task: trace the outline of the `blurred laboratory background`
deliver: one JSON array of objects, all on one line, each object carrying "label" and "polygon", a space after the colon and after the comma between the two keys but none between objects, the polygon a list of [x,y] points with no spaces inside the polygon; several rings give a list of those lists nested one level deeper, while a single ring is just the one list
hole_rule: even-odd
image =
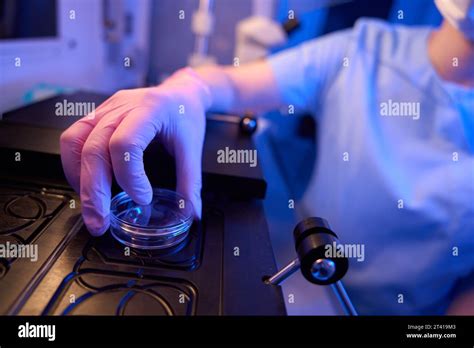
[{"label": "blurred laboratory background", "polygon": [[[258,59],[333,31],[351,27],[359,17],[374,17],[405,25],[438,25],[442,20],[432,0],[178,0],[0,0],[0,115],[12,110],[52,96],[81,90],[109,95],[120,89],[157,85],[176,70],[188,65],[216,64],[237,65]],[[281,268],[294,254],[291,232],[297,219],[288,219],[286,205],[289,197],[300,198],[309,180],[315,159],[317,126],[311,117],[282,117],[279,112],[259,116],[258,134],[254,136],[259,153],[259,158],[268,186],[265,208],[277,264]],[[332,314],[331,305],[327,300],[313,301],[315,291],[321,291],[301,280],[301,293],[294,293],[302,300],[287,310],[289,314]],[[258,135],[266,132],[265,140]]]},{"label": "blurred laboratory background", "polygon": [[396,23],[411,25],[429,24],[437,25],[441,19],[432,0],[353,0],[155,0],[0,0],[0,90],[1,94],[0,113],[51,95],[79,89],[109,93],[122,88],[131,88],[158,83],[175,70],[184,66],[213,63],[224,64],[240,64],[336,30],[352,26],[356,19],[363,16],[378,17]]}]

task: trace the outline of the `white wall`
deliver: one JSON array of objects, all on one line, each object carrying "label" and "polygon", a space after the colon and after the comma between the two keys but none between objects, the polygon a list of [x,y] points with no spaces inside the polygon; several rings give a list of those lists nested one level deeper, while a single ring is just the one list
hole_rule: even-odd
[{"label": "white wall", "polygon": [[[107,53],[110,48],[105,40],[103,21],[103,1],[95,0],[58,0],[59,24],[59,39],[11,40],[0,40],[0,113],[24,105],[25,93],[39,84],[43,83],[92,91],[112,92],[120,88],[136,84],[143,80],[144,72],[124,71],[122,55],[142,55],[139,67],[145,69],[148,44],[148,26],[149,22],[147,10],[149,6],[149,0],[140,0],[136,1],[124,0],[125,9],[135,11],[135,19],[132,24],[135,37],[122,40],[125,44],[116,52],[119,56],[114,64],[107,61]],[[21,67],[15,67],[15,57],[21,58]],[[75,11],[75,19],[70,18],[71,10]],[[122,0],[110,0],[118,2]]]}]

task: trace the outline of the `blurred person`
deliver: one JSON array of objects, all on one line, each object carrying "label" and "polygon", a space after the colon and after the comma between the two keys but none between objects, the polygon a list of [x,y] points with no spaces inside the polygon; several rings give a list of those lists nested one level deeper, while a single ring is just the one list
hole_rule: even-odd
[{"label": "blurred person", "polygon": [[[197,218],[201,217],[201,160],[205,129],[205,111],[236,113],[251,110],[263,112],[294,105],[297,110],[312,112],[319,125],[317,166],[302,203],[307,214],[326,217],[344,243],[365,244],[365,256],[362,262],[351,260],[351,269],[343,279],[356,307],[361,314],[474,314],[474,267],[474,0],[436,0],[436,4],[445,19],[439,29],[390,25],[380,20],[360,19],[352,29],[336,32],[282,52],[263,60],[238,67],[208,67],[179,70],[157,87],[119,91],[95,110],[95,117],[81,119],[64,132],[61,138],[62,161],[67,179],[81,197],[83,218],[90,232],[97,237],[108,229],[112,177],[138,204],[148,204],[152,197],[151,185],[144,171],[143,151],[155,136],[176,159],[177,190],[191,200]],[[124,161],[124,153],[130,153],[130,161]],[[185,112],[182,116],[177,110],[184,107]]]}]

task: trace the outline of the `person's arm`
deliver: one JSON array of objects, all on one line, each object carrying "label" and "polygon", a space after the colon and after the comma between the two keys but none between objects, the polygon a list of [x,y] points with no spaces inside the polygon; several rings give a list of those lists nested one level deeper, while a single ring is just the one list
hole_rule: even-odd
[{"label": "person's arm", "polygon": [[212,94],[217,96],[210,110],[214,111],[235,112],[239,113],[247,111],[263,112],[283,108],[287,109],[291,104],[294,108],[296,113],[315,112],[319,101],[335,79],[339,71],[345,66],[350,57],[347,57],[353,29],[349,29],[329,34],[275,54],[263,60],[237,67],[219,67],[201,68],[196,71],[211,85]]},{"label": "person's arm", "polygon": [[326,82],[342,64],[341,55],[347,42],[348,32],[328,36],[278,54],[268,59],[237,67],[211,67],[194,70],[187,68],[178,71],[160,85],[155,87],[119,91],[98,107],[92,116],[79,120],[63,133],[60,140],[61,157],[65,174],[70,184],[80,195],[84,222],[92,235],[101,235],[108,229],[110,218],[111,183],[114,176],[122,189],[138,204],[150,204],[152,197],[152,187],[144,170],[143,151],[156,136],[176,160],[177,191],[182,194],[192,203],[196,217],[201,217],[201,168],[202,150],[205,133],[205,115],[206,111],[236,112],[273,110],[285,104],[293,104],[297,107],[310,108]]},{"label": "person's arm", "polygon": [[213,102],[208,111],[232,113],[242,113],[250,110],[257,112],[271,111],[280,107],[284,103],[278,89],[274,73],[270,65],[268,60],[259,60],[259,61],[237,67],[214,66],[198,68],[196,71],[201,78],[206,82],[210,89]]},{"label": "person's arm", "polygon": [[293,105],[300,111],[314,111],[314,108],[324,89],[328,87],[344,64],[344,56],[347,52],[352,31],[350,29],[333,33],[307,42],[264,59],[237,67],[207,67],[199,68],[195,71],[209,85],[213,101],[209,111],[241,113],[247,111],[263,112],[278,109],[283,106]]},{"label": "person's arm", "polygon": [[113,175],[124,191],[138,204],[149,204],[152,198],[152,187],[144,170],[143,153],[150,142],[157,136],[165,148],[176,158],[177,191],[185,196],[192,204],[197,219],[201,217],[201,162],[205,128],[205,111],[216,110],[228,112],[251,109],[266,110],[276,106],[280,103],[271,70],[266,62],[262,62],[236,68],[202,68],[197,71],[187,68],[179,70],[159,86],[153,87],[119,91],[98,107],[93,114],[78,121],[63,133],[60,140],[61,157],[65,174],[70,184],[80,195],[84,222],[92,235],[102,235],[108,228],[110,221],[111,186]]}]

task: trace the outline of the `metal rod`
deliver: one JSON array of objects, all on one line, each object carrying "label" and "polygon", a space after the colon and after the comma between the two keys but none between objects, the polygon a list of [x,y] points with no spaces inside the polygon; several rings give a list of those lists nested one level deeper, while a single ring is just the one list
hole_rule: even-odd
[{"label": "metal rod", "polygon": [[353,316],[358,316],[358,314],[349,297],[341,281],[337,281],[335,284],[331,284],[332,287],[342,305],[342,306],[348,315]]},{"label": "metal rod", "polygon": [[275,274],[266,280],[265,283],[273,285],[279,285],[285,280],[298,270],[300,267],[300,262],[298,258],[296,258],[283,268]]}]

